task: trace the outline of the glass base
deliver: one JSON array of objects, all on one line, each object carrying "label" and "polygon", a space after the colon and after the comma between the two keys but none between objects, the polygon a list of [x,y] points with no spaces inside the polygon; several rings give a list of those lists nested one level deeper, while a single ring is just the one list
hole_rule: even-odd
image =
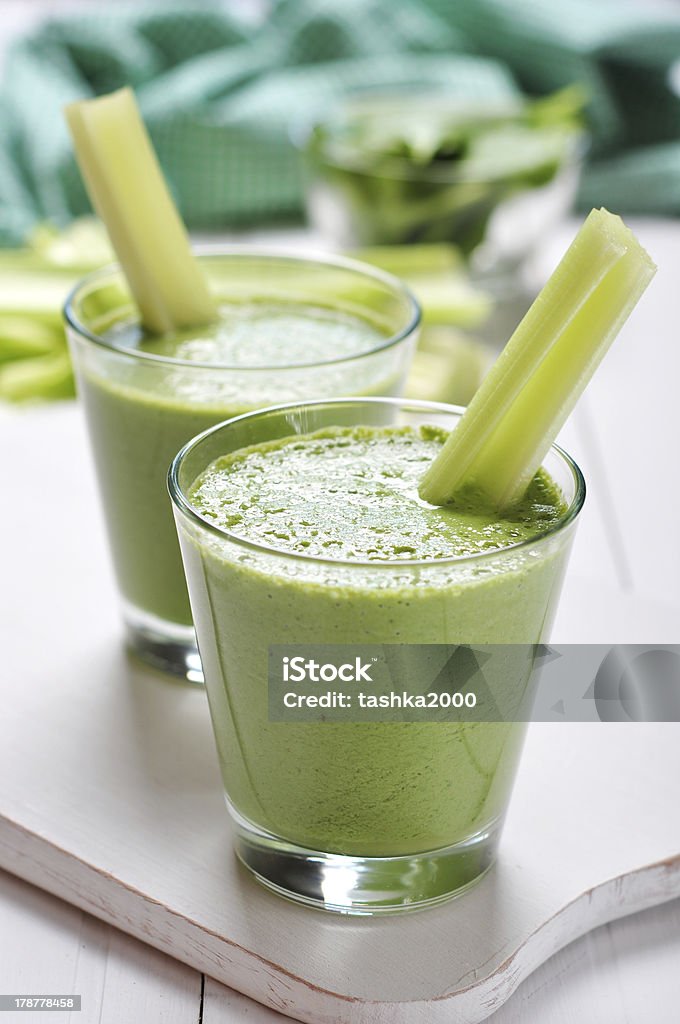
[{"label": "glass base", "polygon": [[204,678],[194,628],[162,620],[125,603],[123,611],[128,649],[137,657],[152,667],[172,676],[194,684],[204,684]]},{"label": "glass base", "polygon": [[417,854],[389,857],[357,857],[306,849],[262,831],[242,817],[227,800],[227,805],[235,827],[235,848],[237,856],[264,886],[287,899],[315,908],[350,915],[372,915],[393,913],[426,908],[460,895],[481,879],[494,863],[502,823],[496,821],[487,829],[451,846]]}]

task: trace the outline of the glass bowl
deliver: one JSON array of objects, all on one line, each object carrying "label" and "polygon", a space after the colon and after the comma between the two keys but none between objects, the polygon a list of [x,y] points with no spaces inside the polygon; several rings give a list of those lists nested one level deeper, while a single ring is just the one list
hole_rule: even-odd
[{"label": "glass bowl", "polygon": [[306,204],[311,224],[337,246],[348,249],[372,245],[452,242],[462,250],[474,274],[494,276],[515,272],[571,206],[577,190],[586,147],[586,137],[578,122],[576,102],[556,102],[561,93],[536,102],[517,99],[491,103],[464,101],[438,94],[391,94],[358,96],[300,134],[307,172]]}]

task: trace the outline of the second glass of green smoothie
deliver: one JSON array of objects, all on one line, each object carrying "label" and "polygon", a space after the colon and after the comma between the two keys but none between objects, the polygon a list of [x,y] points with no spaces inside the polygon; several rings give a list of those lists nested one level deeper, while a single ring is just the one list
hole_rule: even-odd
[{"label": "second glass of green smoothie", "polygon": [[175,454],[191,437],[227,418],[280,401],[348,395],[400,395],[416,339],[420,313],[414,297],[398,279],[360,263],[335,257],[306,257],[242,250],[202,253],[200,262],[219,304],[219,321],[208,328],[158,337],[145,335],[121,271],[114,266],[89,276],[74,289],[65,306],[66,327],[86,415],[130,648],[152,665],[194,682],[203,680],[176,533],[166,491],[166,471]]}]

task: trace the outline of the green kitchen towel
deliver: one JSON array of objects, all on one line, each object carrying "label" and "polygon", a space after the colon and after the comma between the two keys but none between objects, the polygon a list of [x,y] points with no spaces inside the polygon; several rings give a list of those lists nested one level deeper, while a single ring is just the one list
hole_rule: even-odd
[{"label": "green kitchen towel", "polygon": [[511,74],[496,62],[462,53],[463,43],[454,30],[413,0],[388,5],[382,0],[343,0],[342,5],[318,0],[280,0],[267,20],[250,27],[223,8],[207,4],[186,8],[153,5],[86,10],[74,16],[51,21],[13,47],[6,60],[0,119],[0,239],[6,244],[19,242],[28,224],[47,218],[59,225],[89,209],[60,112],[67,102],[132,83],[169,181],[186,220],[197,229],[300,214],[302,189],[298,156],[289,133],[349,90],[378,86],[411,85],[445,89],[472,97],[497,97],[517,92]]},{"label": "green kitchen towel", "polygon": [[597,161],[583,185],[584,202],[606,203],[614,194],[618,210],[680,211],[680,102],[669,71],[680,52],[680,16],[654,14],[610,0],[415,0],[277,0],[265,18],[247,21],[216,2],[87,6],[67,17],[52,19],[12,46],[6,57],[0,104],[0,244],[20,244],[37,220],[50,219],[60,226],[89,208],[72,155],[61,112],[66,102],[133,84],[175,196],[191,228],[214,228],[300,215],[302,184],[298,156],[290,136],[350,91],[376,87],[430,87],[473,98],[495,98],[516,94],[518,86],[540,93],[578,79],[586,84],[590,96],[589,115]]},{"label": "green kitchen towel", "polygon": [[[670,100],[680,112],[680,102],[656,76],[665,74],[674,61],[680,58],[680,15],[674,12],[664,14],[650,4],[648,9],[638,0],[560,0],[454,0],[423,0],[429,9],[451,19],[479,52],[503,61],[516,73],[519,84],[532,93],[548,92],[575,81],[583,82],[590,95],[589,116],[597,152],[626,141],[637,120],[638,110],[631,113],[618,91],[628,85],[628,77],[635,69],[645,66],[650,86],[650,100]],[[645,107],[644,116],[653,132],[661,129],[655,101]]]},{"label": "green kitchen towel", "polygon": [[578,205],[585,210],[604,204],[622,213],[680,214],[680,8],[629,0],[424,0],[426,7],[454,24],[467,38],[472,48],[502,62],[512,70],[519,85],[530,94],[548,92],[576,81],[584,83],[589,95],[588,117],[592,140],[591,157],[581,184]]}]

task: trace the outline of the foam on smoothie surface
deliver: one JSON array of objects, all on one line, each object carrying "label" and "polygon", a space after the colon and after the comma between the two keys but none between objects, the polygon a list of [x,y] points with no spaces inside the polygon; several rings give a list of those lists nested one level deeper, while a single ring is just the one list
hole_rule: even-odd
[{"label": "foam on smoothie surface", "polygon": [[291,366],[330,361],[358,356],[379,346],[389,334],[367,318],[340,309],[293,301],[263,299],[250,301],[223,303],[219,308],[219,316],[216,322],[202,328],[156,336],[146,335],[139,325],[127,323],[115,326],[107,332],[107,340],[117,347],[130,348],[156,355],[192,362],[239,367]]},{"label": "foam on smoothie surface", "polygon": [[282,550],[331,559],[365,561],[394,561],[416,558],[432,560],[475,554],[506,547],[530,538],[556,524],[565,513],[565,504],[555,485],[542,470],[535,477],[522,501],[502,517],[487,509],[473,491],[463,496],[454,506],[435,507],[419,499],[417,491],[424,469],[439,452],[448,434],[438,428],[351,427],[329,429],[252,446],[216,460],[194,483],[190,496],[194,508],[217,525],[242,538]]}]

